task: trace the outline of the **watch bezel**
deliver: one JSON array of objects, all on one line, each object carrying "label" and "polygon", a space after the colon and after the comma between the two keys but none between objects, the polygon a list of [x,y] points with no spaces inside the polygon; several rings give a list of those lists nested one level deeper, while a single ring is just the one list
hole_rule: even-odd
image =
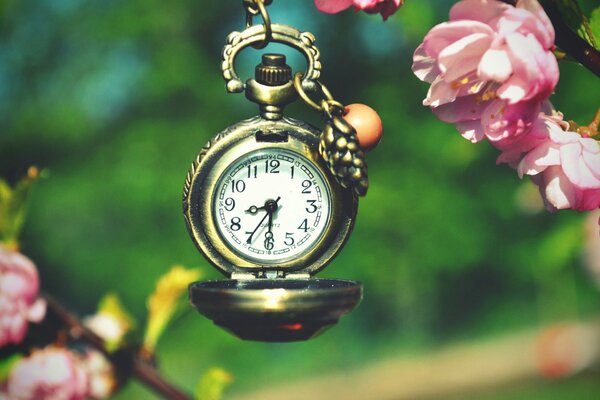
[{"label": "watch bezel", "polygon": [[[198,155],[189,172],[184,189],[183,207],[185,219],[189,234],[200,252],[219,270],[229,276],[234,273],[254,273],[264,271],[284,271],[288,273],[296,271],[313,274],[325,267],[341,249],[347,240],[353,228],[358,204],[357,199],[351,190],[342,188],[337,182],[318,152],[319,139],[317,130],[310,125],[288,118],[272,121],[256,117],[249,120],[242,121],[227,128],[210,141]],[[215,189],[220,178],[230,165],[245,155],[262,149],[284,149],[301,155],[314,165],[323,177],[331,196],[330,220],[321,237],[313,247],[301,256],[281,263],[275,264],[246,259],[227,244],[220,234],[213,217],[213,199],[217,195]]]}]

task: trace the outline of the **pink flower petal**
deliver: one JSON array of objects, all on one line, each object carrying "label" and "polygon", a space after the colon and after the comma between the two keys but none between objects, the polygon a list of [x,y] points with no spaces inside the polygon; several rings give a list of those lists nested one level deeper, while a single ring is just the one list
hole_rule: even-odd
[{"label": "pink flower petal", "polygon": [[[476,95],[470,95],[457,98],[454,101],[432,108],[432,112],[442,121],[450,123],[455,123],[460,121],[479,120],[484,108],[480,106],[480,102],[477,100],[478,96]],[[478,121],[480,126],[482,124]]]},{"label": "pink flower petal", "polygon": [[17,252],[10,251],[0,246],[0,333],[0,347],[10,343],[19,344],[25,337],[28,325],[28,315],[30,307],[35,303],[38,295],[39,285],[39,280],[36,268],[32,262],[26,257]]},{"label": "pink flower petal", "polygon": [[437,58],[440,52],[453,43],[471,34],[482,33],[486,35],[493,36],[494,32],[490,27],[482,23],[474,21],[458,21],[454,22],[445,22],[433,27],[425,37],[423,43],[426,53],[433,58]]},{"label": "pink flower petal", "polygon": [[550,129],[549,130],[549,136],[552,141],[557,144],[562,145],[579,142],[581,138],[579,134],[574,132],[564,131],[558,126],[555,124],[549,124]]},{"label": "pink flower petal", "polygon": [[600,181],[589,169],[583,157],[582,146],[578,143],[571,143],[560,146],[560,155],[562,168],[564,173],[573,184],[579,188],[584,189],[600,189]]},{"label": "pink flower petal", "polygon": [[[544,146],[548,141],[548,134],[546,124],[544,119],[538,118],[534,123],[529,131],[525,134],[521,135],[515,140],[504,145],[500,142],[495,142],[493,143],[498,149],[502,151],[501,155],[496,159],[496,164],[507,163],[509,164],[518,170],[520,161],[523,159],[525,154],[540,146]],[[526,169],[531,168],[525,163],[530,163],[535,160],[535,156],[532,156],[532,158],[526,161],[522,167],[522,171],[518,171],[521,177]]]},{"label": "pink flower petal", "polygon": [[438,62],[438,66],[440,70],[445,76],[445,80],[450,81],[456,80],[468,74],[477,68],[482,56],[488,48],[491,43],[491,37],[483,33],[475,33],[460,39],[446,47],[439,53]]},{"label": "pink flower petal", "polygon": [[579,204],[574,208],[580,211],[591,211],[600,208],[600,189],[590,189],[583,191]]},{"label": "pink flower petal", "polygon": [[554,43],[554,36],[555,34],[553,25],[542,7],[537,0],[519,0],[516,7],[526,10],[535,15],[536,19],[535,23],[535,27],[528,27],[530,30],[535,31],[539,41],[543,44],[546,49],[550,49]]},{"label": "pink flower petal", "polygon": [[600,146],[599,142],[593,139],[587,138],[582,138],[581,142],[584,148],[583,158],[587,167],[594,176],[598,179],[600,179]]},{"label": "pink flower petal", "polygon": [[426,54],[423,43],[417,47],[414,53],[413,57],[413,61],[412,70],[417,77],[421,80],[426,82],[431,83],[438,77],[441,72],[437,66],[436,60]]},{"label": "pink flower petal", "polygon": [[499,145],[503,146],[508,141],[514,140],[520,135],[529,130],[536,118],[539,110],[540,105],[537,101],[521,102],[512,105],[504,101],[496,100],[498,101],[492,101],[482,114],[482,122],[488,139],[493,142],[502,141]]},{"label": "pink flower petal", "polygon": [[44,317],[46,312],[47,306],[47,302],[43,299],[39,299],[30,306],[28,310],[27,317],[30,322],[40,322]]},{"label": "pink flower petal", "polygon": [[550,166],[560,165],[560,151],[555,147],[554,147],[552,142],[548,141],[530,151],[522,160],[517,167],[517,171],[520,178],[524,175],[535,175],[543,171]]},{"label": "pink flower petal", "polygon": [[[590,138],[580,138],[579,142],[583,148],[586,153],[595,154],[599,154],[600,156],[600,144],[596,139]],[[600,164],[596,165],[600,168]]]},{"label": "pink flower petal", "polygon": [[382,15],[384,22],[391,15],[396,12],[399,7],[403,5],[404,0],[354,0],[355,10],[363,10],[368,13],[372,14],[379,13]]},{"label": "pink flower petal", "polygon": [[478,66],[477,71],[480,78],[486,80],[492,80],[500,82],[505,81],[512,73],[512,66],[506,51],[502,50],[489,49],[484,54]]},{"label": "pink flower petal", "polygon": [[559,166],[551,166],[544,173],[544,179],[545,187],[544,192],[546,200],[557,210],[571,208],[576,202],[576,190],[564,174]]},{"label": "pink flower petal", "polygon": [[482,140],[485,136],[483,127],[481,125],[481,121],[477,120],[469,121],[460,122],[455,125],[457,129],[461,134],[464,138],[472,142],[472,143],[476,143]]},{"label": "pink flower petal", "polygon": [[430,87],[426,98],[423,102],[424,105],[427,105],[432,107],[436,107],[440,105],[454,101],[458,92],[458,88],[453,88],[452,85],[443,80],[444,79],[440,76],[432,83]]},{"label": "pink flower petal", "polygon": [[8,398],[12,400],[45,399],[60,400],[83,400],[88,394],[87,378],[75,356],[67,350],[52,347],[35,351],[29,357],[19,360],[10,373],[6,386]]},{"label": "pink flower petal", "polygon": [[318,10],[325,13],[334,14],[342,11],[348,8],[354,4],[354,0],[315,0],[315,5]]},{"label": "pink flower petal", "polygon": [[[549,52],[543,49],[535,38],[531,35],[525,36],[519,33],[515,33],[506,37],[508,55],[511,61],[514,74],[505,84],[506,86],[499,89],[498,93],[500,97],[509,99],[513,103],[538,97],[548,97],[552,92],[558,81],[559,76],[557,63],[555,57]],[[515,96],[515,86],[519,87],[523,95]],[[510,89],[510,96],[504,92]]]},{"label": "pink flower petal", "polygon": [[507,100],[509,104],[513,104],[517,103],[522,100],[527,96],[530,82],[518,76],[513,76],[504,84],[497,90],[498,97],[502,99]]},{"label": "pink flower petal", "polygon": [[464,0],[456,3],[451,9],[449,15],[451,21],[462,20],[473,20],[486,23],[498,17],[505,11],[513,7],[509,5],[498,1],[474,0]]}]

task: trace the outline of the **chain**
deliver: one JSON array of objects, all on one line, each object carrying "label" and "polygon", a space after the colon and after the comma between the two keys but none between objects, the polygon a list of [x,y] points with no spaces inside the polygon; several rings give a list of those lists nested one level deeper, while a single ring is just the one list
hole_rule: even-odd
[{"label": "chain", "polygon": [[315,81],[317,84],[324,98],[317,102],[309,97],[302,87],[302,73],[297,73],[294,77],[294,86],[302,100],[308,105],[319,112],[323,113],[330,119],[335,115],[345,115],[345,106],[341,103],[333,98],[333,96],[326,86],[319,81]]},{"label": "chain", "polygon": [[250,28],[253,24],[253,17],[260,14],[263,21],[263,25],[265,30],[265,36],[262,42],[252,45],[256,49],[261,49],[266,47],[272,38],[272,30],[270,17],[265,7],[272,3],[272,0],[243,0],[242,2],[246,12],[246,29]]}]

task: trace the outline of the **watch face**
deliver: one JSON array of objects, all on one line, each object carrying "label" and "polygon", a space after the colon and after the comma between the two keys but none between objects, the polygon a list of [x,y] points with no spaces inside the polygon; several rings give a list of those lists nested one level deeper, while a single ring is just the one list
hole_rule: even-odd
[{"label": "watch face", "polygon": [[317,245],[328,225],[331,213],[331,194],[324,178],[317,166],[300,154],[279,148],[270,148],[251,152],[239,158],[227,167],[217,182],[212,206],[217,230],[227,245],[242,258],[255,262],[273,265],[290,260],[305,254]]}]

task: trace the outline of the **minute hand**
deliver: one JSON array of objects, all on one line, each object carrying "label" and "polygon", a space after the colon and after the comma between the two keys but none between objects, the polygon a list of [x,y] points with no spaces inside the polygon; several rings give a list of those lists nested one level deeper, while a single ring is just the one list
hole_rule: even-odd
[{"label": "minute hand", "polygon": [[247,243],[250,244],[252,243],[252,238],[253,236],[262,224],[267,217],[271,214],[268,210],[266,213],[259,223],[252,232],[247,240]]}]

